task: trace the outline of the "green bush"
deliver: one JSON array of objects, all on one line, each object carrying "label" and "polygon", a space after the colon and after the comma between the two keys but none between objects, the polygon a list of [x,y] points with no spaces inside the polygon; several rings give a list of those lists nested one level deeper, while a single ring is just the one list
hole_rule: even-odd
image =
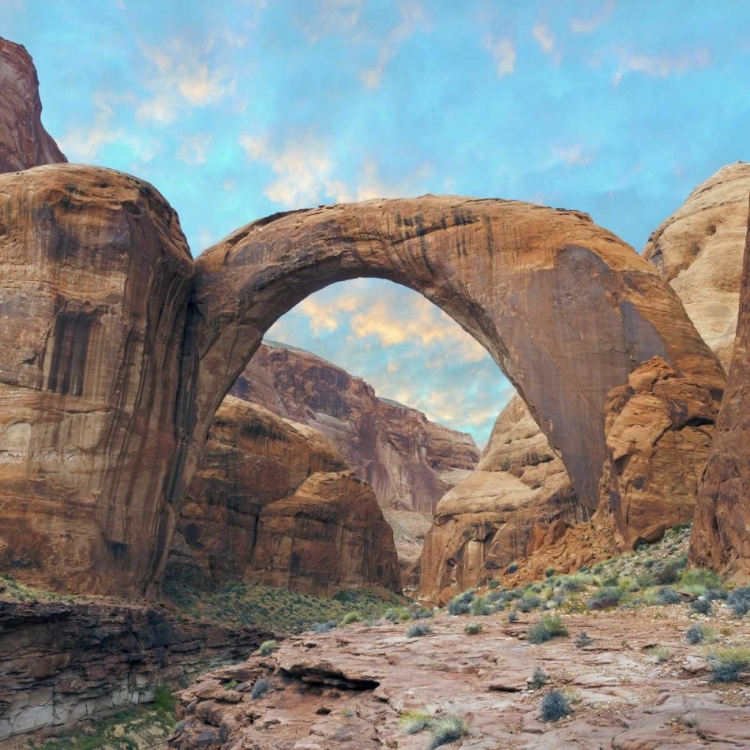
[{"label": "green bush", "polygon": [[746,647],[729,647],[718,649],[710,653],[708,657],[708,662],[712,672],[712,679],[716,682],[732,682],[737,680],[740,672],[750,666],[750,649]]},{"label": "green bush", "polygon": [[706,625],[699,623],[694,623],[685,631],[685,637],[688,642],[689,643],[694,645],[706,642],[710,643],[716,638],[714,630]]},{"label": "green bush", "polygon": [[483,629],[482,623],[469,623],[464,628],[464,632],[468,635],[475,635],[481,633]]},{"label": "green bush", "polygon": [[345,614],[340,623],[341,626],[345,626],[360,621],[361,617],[359,613],[355,611],[351,611]]},{"label": "green bush", "polygon": [[572,710],[569,700],[560,690],[554,689],[548,692],[544,697],[541,704],[541,717],[544,722],[555,722],[571,714]]},{"label": "green bush", "polygon": [[580,648],[584,647],[592,643],[594,641],[588,635],[585,631],[581,631],[576,638],[575,645]]},{"label": "green bush", "polygon": [[475,596],[473,589],[470,589],[453,598],[449,603],[448,610],[450,614],[456,616],[470,613],[471,609],[471,604]]},{"label": "green bush", "polygon": [[568,631],[564,626],[560,615],[547,615],[538,623],[529,628],[527,632],[527,640],[533,644],[540,644],[548,641],[556,637],[564,637],[568,635]]},{"label": "green bush", "polygon": [[529,681],[529,687],[533,690],[537,690],[539,689],[549,682],[549,676],[537,665],[534,670],[532,677]]},{"label": "green bush", "polygon": [[624,592],[616,587],[605,587],[595,592],[586,603],[589,610],[601,610],[613,607],[619,604]]},{"label": "green bush", "polygon": [[434,718],[430,723],[428,728],[431,736],[431,741],[428,746],[428,750],[432,750],[446,744],[457,741],[468,733],[468,728],[466,723],[462,718],[455,716],[443,716]]},{"label": "green bush", "polygon": [[484,597],[477,597],[472,601],[470,611],[473,616],[486,616],[491,614],[492,610],[490,606],[486,601]]},{"label": "green bush", "polygon": [[255,682],[252,688],[250,696],[252,700],[258,700],[265,696],[270,690],[272,686],[271,682],[266,679],[260,679]]},{"label": "green bush", "polygon": [[531,594],[519,599],[516,604],[517,610],[524,613],[528,613],[533,609],[541,607],[544,602],[540,597],[534,594]]},{"label": "green bush", "polygon": [[278,647],[277,641],[273,640],[268,640],[261,644],[258,650],[258,654],[262,657],[268,656],[275,651]]},{"label": "green bush", "polygon": [[735,615],[741,617],[747,614],[750,609],[750,586],[745,586],[743,587],[739,587],[731,591],[727,598],[727,604],[732,610]]},{"label": "green bush", "polygon": [[400,727],[405,733],[411,735],[416,734],[430,726],[432,718],[428,713],[417,710],[405,712],[400,719]]},{"label": "green bush", "polygon": [[431,633],[432,629],[429,625],[425,624],[416,624],[408,628],[406,634],[409,639],[420,637],[422,637]]}]

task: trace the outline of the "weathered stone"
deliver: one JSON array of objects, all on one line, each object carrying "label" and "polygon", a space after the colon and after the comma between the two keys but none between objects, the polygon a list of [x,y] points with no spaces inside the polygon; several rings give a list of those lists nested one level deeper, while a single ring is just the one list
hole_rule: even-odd
[{"label": "weathered stone", "polygon": [[750,192],[750,164],[739,162],[724,167],[696,188],[678,210],[665,220],[651,235],[642,256],[651,262],[677,293],[701,336],[718,355],[725,369],[729,368],[736,329],[740,292],[743,254],[747,224],[747,197]]},{"label": "weathered stone", "polygon": [[259,513],[255,545],[246,577],[268,584],[316,595],[329,595],[339,588],[352,588],[368,584],[401,591],[398,565],[392,531],[385,520],[371,488],[349,472],[320,472],[312,475],[301,484],[293,496],[267,505]]},{"label": "weathered stone", "polygon": [[692,564],[734,575],[738,580],[750,578],[750,445],[750,225],[748,225],[743,270],[739,317],[727,388],[721,407],[716,430],[699,492],[689,553]]},{"label": "weathered stone", "polygon": [[471,470],[476,466],[480,453],[470,436],[432,422],[419,411],[390,400],[378,398],[368,383],[315,355],[296,348],[268,341],[259,348],[232,388],[232,394],[259,404],[281,416],[313,427],[328,437],[340,451],[357,476],[372,485],[381,507],[433,513],[440,498],[452,485],[450,475],[456,470]]},{"label": "weathered stone", "polygon": [[67,161],[55,142],[46,131],[41,122],[42,107],[39,95],[39,82],[33,62],[25,48],[0,37],[0,90],[2,94],[0,101],[0,173],[13,172],[47,164],[62,163]]},{"label": "weathered stone", "polygon": [[[312,428],[283,419],[260,406],[227,395],[215,416],[200,466],[189,489],[187,501],[181,511],[167,566],[167,576],[172,580],[180,580],[202,588],[209,588],[243,578],[255,547],[259,513],[264,506],[292,495],[309,476],[316,472],[342,471],[348,468],[342,456],[324,436]],[[314,565],[313,560],[302,559],[303,566]]]},{"label": "weathered stone", "polygon": [[181,433],[175,426],[181,347],[194,266],[176,214],[150,184],[111,170],[70,165],[52,165],[0,176],[0,312],[3,320],[0,353],[0,512],[5,520],[2,535],[10,549],[14,566],[58,589],[94,592],[141,591],[160,576],[175,520],[171,504],[175,452]]},{"label": "weathered stone", "polygon": [[426,537],[420,564],[420,593],[444,600],[493,576],[494,572],[504,569],[515,560],[529,556],[547,542],[550,530],[559,520],[569,525],[588,518],[587,509],[578,503],[562,461],[555,454],[521,399],[517,395],[499,415],[478,468],[445,495],[439,504],[434,521]]}]

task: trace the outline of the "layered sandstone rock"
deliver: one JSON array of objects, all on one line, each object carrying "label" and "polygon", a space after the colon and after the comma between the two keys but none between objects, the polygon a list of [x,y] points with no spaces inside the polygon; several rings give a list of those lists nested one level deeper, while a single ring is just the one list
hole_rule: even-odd
[{"label": "layered sandstone rock", "polygon": [[748,224],[743,269],[739,316],[727,388],[722,404],[714,438],[699,492],[689,555],[692,563],[729,574],[740,580],[750,577],[750,441],[750,224]]},{"label": "layered sandstone rock", "polygon": [[24,47],[0,38],[0,90],[2,94],[0,101],[0,173],[14,172],[46,164],[61,163],[67,161],[55,142],[46,131],[41,122],[42,107],[39,95],[39,82],[32,59]]},{"label": "layered sandstone rock", "polygon": [[[187,501],[182,509],[171,548],[167,571],[170,581],[182,581],[205,589],[243,578],[255,549],[259,515],[265,506],[292,495],[309,476],[317,472],[343,471],[348,468],[343,458],[328,440],[316,430],[281,418],[258,405],[228,395],[215,416],[200,466],[189,489]],[[315,566],[317,557],[331,555],[334,560],[340,552],[320,548],[302,561],[306,565]]]},{"label": "layered sandstone rock", "polygon": [[585,519],[589,512],[578,502],[562,461],[552,450],[522,400],[517,395],[499,415],[478,468],[446,494],[439,504],[434,521],[426,537],[420,564],[420,591],[423,595],[437,597],[445,601],[454,595],[489,578],[499,569],[505,569],[512,561],[528,556],[557,536],[569,525]]},{"label": "layered sandstone rock", "polygon": [[137,704],[153,702],[155,690],[162,685],[176,687],[208,669],[247,658],[270,634],[247,628],[227,627],[183,617],[176,619],[157,608],[103,601],[46,602],[42,601],[20,602],[0,599],[0,744],[15,735],[89,719]]},{"label": "layered sandstone rock", "polygon": [[150,184],[108,169],[56,164],[0,176],[0,314],[2,318],[2,345],[0,349],[0,514],[4,518],[0,536],[8,548],[11,566],[55,589],[94,592],[141,591],[160,576],[175,519],[169,504],[176,447],[182,438],[175,424],[181,348],[194,265],[176,214]]},{"label": "layered sandstone rock", "polygon": [[750,164],[739,162],[724,167],[696,188],[678,210],[662,223],[650,237],[643,254],[672,286],[682,301],[688,314],[703,338],[718,355],[725,369],[729,368],[737,323],[743,258],[747,221],[747,200],[750,193]]},{"label": "layered sandstone rock", "polygon": [[370,584],[400,592],[401,588],[398,564],[392,531],[385,519],[371,488],[349,472],[315,473],[306,480],[291,497],[266,505],[259,514],[255,545],[246,579],[315,595],[329,595],[339,588],[353,588]]},{"label": "layered sandstone rock", "polygon": [[452,485],[456,470],[473,470],[480,456],[471,436],[431,422],[421,412],[390,400],[378,398],[373,388],[363,380],[309,352],[273,342],[268,342],[259,348],[233,387],[232,394],[262,405],[283,417],[314,427],[331,439],[358,477],[372,485],[381,507],[433,513],[439,499]]}]

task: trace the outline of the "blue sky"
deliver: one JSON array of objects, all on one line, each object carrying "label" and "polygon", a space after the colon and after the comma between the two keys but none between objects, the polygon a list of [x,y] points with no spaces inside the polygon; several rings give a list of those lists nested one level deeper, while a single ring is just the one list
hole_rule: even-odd
[{"label": "blue sky", "polygon": [[[0,35],[27,46],[40,73],[45,125],[72,161],[100,164],[136,174],[154,183],[178,211],[195,256],[243,223],[282,209],[369,198],[444,193],[506,197],[583,210],[640,250],[652,230],[682,202],[692,188],[726,163],[749,159],[750,1],[731,0],[211,0],[0,0]],[[313,351],[372,382],[378,393],[416,406],[433,418],[473,433],[481,445],[511,390],[493,362],[449,319],[413,292],[376,280],[360,280],[330,287],[302,303],[275,326],[269,336]]]}]

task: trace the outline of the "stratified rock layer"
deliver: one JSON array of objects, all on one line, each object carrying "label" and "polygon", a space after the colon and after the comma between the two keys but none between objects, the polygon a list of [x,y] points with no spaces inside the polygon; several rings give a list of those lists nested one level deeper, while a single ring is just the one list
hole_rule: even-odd
[{"label": "stratified rock layer", "polygon": [[269,504],[261,510],[258,520],[255,547],[245,579],[315,595],[329,595],[339,588],[354,588],[369,584],[400,592],[401,586],[397,559],[392,530],[385,520],[372,489],[349,472],[315,473],[304,482],[291,497]]},{"label": "stratified rock layer", "polygon": [[359,478],[371,485],[382,507],[433,513],[440,498],[452,485],[450,475],[456,470],[470,470],[475,467],[480,454],[471,436],[431,422],[419,411],[376,396],[374,389],[363,380],[311,353],[272,342],[260,347],[233,387],[231,394],[260,404],[283,417],[314,427],[331,439]]},{"label": "stratified rock layer", "polygon": [[55,589],[91,592],[141,591],[160,576],[175,522],[168,498],[172,493],[175,451],[181,437],[175,427],[181,348],[194,265],[176,214],[152,185],[111,170],[70,165],[53,165],[0,176],[0,312],[2,327],[0,354],[0,514],[4,518],[0,537],[8,546],[11,566]]},{"label": "stratified rock layer", "polygon": [[420,593],[446,601],[454,595],[491,577],[499,569],[504,569],[514,560],[528,556],[570,524],[586,519],[588,511],[579,504],[561,460],[554,453],[521,399],[516,395],[499,415],[484,454],[476,470],[445,495],[439,504],[434,521],[427,535],[420,563]]},{"label": "stratified rock layer", "polygon": [[[292,495],[309,476],[316,472],[344,471],[348,468],[343,458],[328,440],[316,430],[281,418],[260,406],[228,395],[215,416],[200,466],[189,489],[187,501],[181,511],[170,553],[167,574],[172,581],[181,581],[204,589],[243,579],[255,548],[259,515],[263,507]],[[341,551],[327,549],[311,550],[312,557],[306,556],[302,561],[305,566],[314,566],[322,554],[336,560]]]},{"label": "stratified rock layer", "polygon": [[724,167],[696,188],[678,210],[667,219],[650,237],[643,254],[659,271],[680,297],[687,312],[702,337],[717,354],[725,368],[729,368],[736,331],[747,220],[747,202],[750,191],[750,164],[739,162]]},{"label": "stratified rock layer", "polygon": [[32,59],[24,47],[0,38],[0,110],[0,173],[13,172],[47,164],[60,163],[67,161],[55,142],[46,131],[41,122],[42,107],[39,95],[39,82]]},{"label": "stratified rock layer", "polygon": [[164,684],[174,687],[210,668],[244,659],[270,634],[246,628],[230,628],[182,617],[178,620],[155,608],[102,601],[46,602],[24,602],[0,600],[0,743],[12,736],[54,726],[60,726],[153,700],[155,689]]},{"label": "stratified rock layer", "polygon": [[745,248],[739,318],[728,382],[707,464],[700,487],[689,553],[691,563],[734,575],[738,579],[747,579],[750,575],[750,227],[749,223]]}]

